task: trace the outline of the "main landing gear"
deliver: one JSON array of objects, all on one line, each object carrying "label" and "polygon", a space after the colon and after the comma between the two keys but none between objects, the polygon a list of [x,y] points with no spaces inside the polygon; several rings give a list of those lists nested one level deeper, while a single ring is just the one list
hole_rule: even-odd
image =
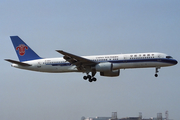
[{"label": "main landing gear", "polygon": [[88,78],[89,82],[95,81],[94,82],[98,80],[94,77],[96,74],[96,70],[93,70],[91,71],[92,75],[89,75],[89,71],[86,72],[87,76],[84,76],[83,79],[86,80],[87,80]]},{"label": "main landing gear", "polygon": [[161,68],[156,68],[155,75],[155,77],[158,77],[158,74],[156,74],[160,71],[157,70]]},{"label": "main landing gear", "polygon": [[96,81],[98,80],[96,78],[91,76],[92,75],[86,75],[88,76],[84,76],[83,79],[86,80],[87,80],[88,78],[89,82]]}]

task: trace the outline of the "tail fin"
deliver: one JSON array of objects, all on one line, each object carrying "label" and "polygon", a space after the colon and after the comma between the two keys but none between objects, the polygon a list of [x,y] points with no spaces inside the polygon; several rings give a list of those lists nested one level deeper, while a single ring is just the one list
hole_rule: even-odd
[{"label": "tail fin", "polygon": [[10,36],[11,40],[13,44],[18,57],[20,62],[32,60],[39,59],[40,59],[42,58],[38,56],[26,43],[17,36]]}]

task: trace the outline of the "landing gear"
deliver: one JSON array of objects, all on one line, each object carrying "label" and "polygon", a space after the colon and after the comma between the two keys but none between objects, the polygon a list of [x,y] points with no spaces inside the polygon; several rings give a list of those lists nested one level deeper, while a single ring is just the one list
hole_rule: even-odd
[{"label": "landing gear", "polygon": [[158,77],[158,74],[155,74],[155,77]]},{"label": "landing gear", "polygon": [[155,75],[155,77],[158,77],[158,74],[156,74],[160,71],[157,70],[161,68],[156,68]]},{"label": "landing gear", "polygon": [[[89,82],[93,82],[94,80],[94,82],[98,80],[94,77],[96,74],[96,70],[94,69],[90,69],[92,70],[86,71],[87,76],[84,76],[83,79],[86,80],[87,80],[88,78]],[[89,75],[89,72],[93,73],[91,74],[93,75]]]},{"label": "landing gear", "polygon": [[84,80],[91,79],[91,76],[89,75],[83,77]]},{"label": "landing gear", "polygon": [[92,75],[86,75],[88,76],[84,76],[83,79],[86,80],[87,80],[88,78],[89,82],[93,82],[94,80],[94,82],[98,80],[96,78],[91,76]]}]

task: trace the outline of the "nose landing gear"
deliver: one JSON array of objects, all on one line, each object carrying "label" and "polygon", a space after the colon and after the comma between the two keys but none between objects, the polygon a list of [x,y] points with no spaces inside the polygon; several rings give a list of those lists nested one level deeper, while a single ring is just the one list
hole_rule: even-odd
[{"label": "nose landing gear", "polygon": [[157,70],[161,68],[156,68],[155,75],[155,77],[158,77],[158,74],[156,74],[160,71]]},{"label": "nose landing gear", "polygon": [[158,74],[155,74],[155,77],[158,77]]}]

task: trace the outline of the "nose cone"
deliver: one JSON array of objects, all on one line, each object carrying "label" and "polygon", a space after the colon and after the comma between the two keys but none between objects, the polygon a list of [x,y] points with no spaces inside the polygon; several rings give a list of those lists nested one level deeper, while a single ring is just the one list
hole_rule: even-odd
[{"label": "nose cone", "polygon": [[179,62],[177,60],[173,59],[171,59],[171,64],[175,65]]},{"label": "nose cone", "polygon": [[174,65],[178,64],[178,62],[179,61],[175,60]]},{"label": "nose cone", "polygon": [[172,65],[175,65],[179,62],[177,60],[173,59],[169,59],[166,61]]}]

